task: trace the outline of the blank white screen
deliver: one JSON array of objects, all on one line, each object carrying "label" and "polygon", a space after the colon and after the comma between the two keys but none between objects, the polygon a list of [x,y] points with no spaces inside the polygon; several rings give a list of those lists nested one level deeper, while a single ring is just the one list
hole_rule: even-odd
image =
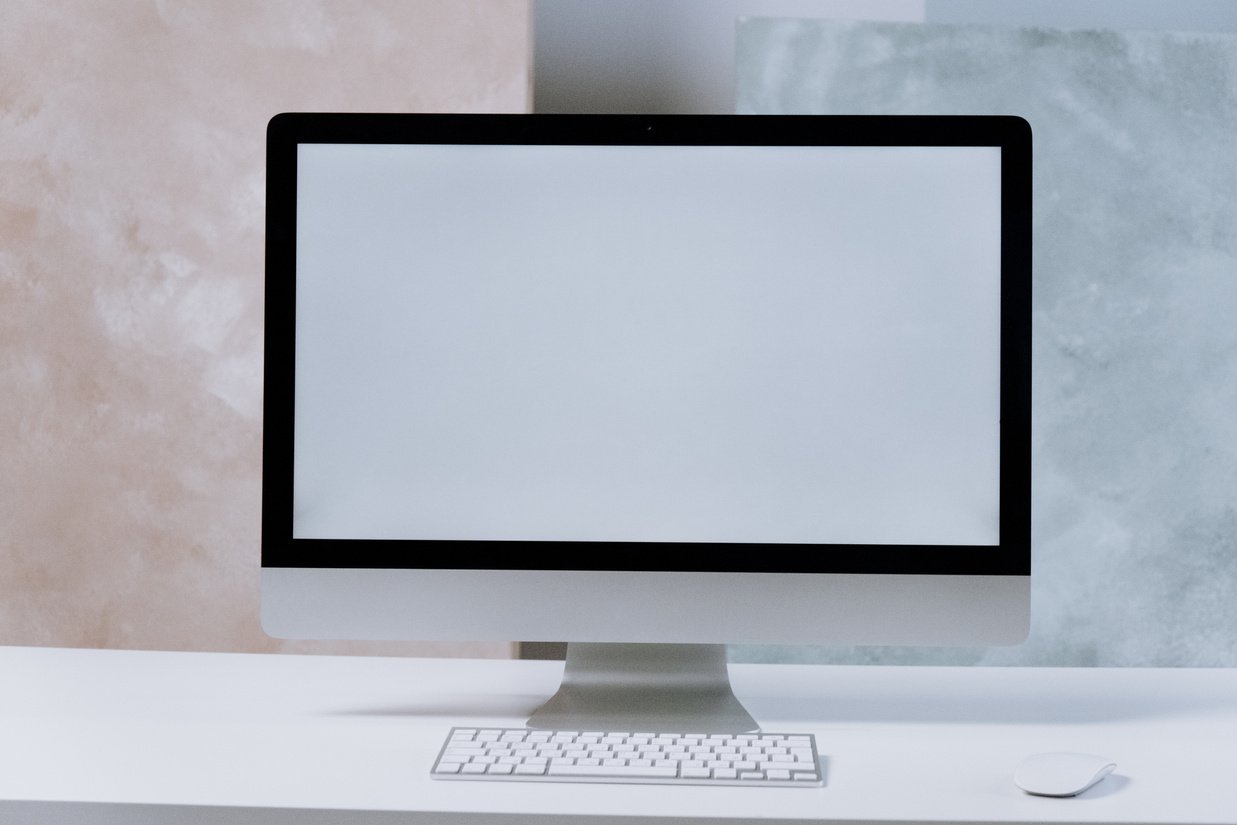
[{"label": "blank white screen", "polygon": [[298,162],[294,535],[299,538],[493,539],[987,545],[998,539],[1000,149],[979,147],[651,147],[371,145],[301,145]]}]

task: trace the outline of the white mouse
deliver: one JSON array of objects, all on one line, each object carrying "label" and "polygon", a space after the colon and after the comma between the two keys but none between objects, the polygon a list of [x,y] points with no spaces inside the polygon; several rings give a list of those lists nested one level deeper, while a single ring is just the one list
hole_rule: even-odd
[{"label": "white mouse", "polygon": [[1076,796],[1099,782],[1116,768],[1115,762],[1104,757],[1091,754],[1063,752],[1037,754],[1029,757],[1020,764],[1014,773],[1014,783],[1028,794],[1056,797],[1067,797]]}]

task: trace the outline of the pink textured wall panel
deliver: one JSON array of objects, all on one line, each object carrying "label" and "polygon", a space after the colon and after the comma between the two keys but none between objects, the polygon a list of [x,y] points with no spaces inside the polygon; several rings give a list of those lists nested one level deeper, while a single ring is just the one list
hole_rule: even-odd
[{"label": "pink textured wall panel", "polygon": [[529,98],[529,13],[527,0],[200,2],[6,0],[0,7],[0,644],[252,651],[412,652],[429,654],[508,655],[508,644],[457,646],[286,643],[266,638],[257,621],[261,456],[264,134],[267,119],[281,110],[526,112]]}]

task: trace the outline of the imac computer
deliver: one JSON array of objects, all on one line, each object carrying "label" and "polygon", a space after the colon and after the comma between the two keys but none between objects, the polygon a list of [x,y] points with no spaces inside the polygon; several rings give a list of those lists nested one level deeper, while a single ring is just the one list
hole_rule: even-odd
[{"label": "imac computer", "polygon": [[528,724],[592,729],[747,730],[757,726],[729,691],[725,644],[1015,645],[1028,631],[1030,579],[1030,128],[1018,117],[291,114],[276,115],[268,126],[262,616],[267,633],[293,638],[568,641],[564,686]]}]

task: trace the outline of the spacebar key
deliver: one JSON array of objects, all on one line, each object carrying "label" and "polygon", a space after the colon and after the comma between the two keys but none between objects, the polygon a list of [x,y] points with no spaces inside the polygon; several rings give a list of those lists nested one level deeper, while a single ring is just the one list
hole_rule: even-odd
[{"label": "spacebar key", "polygon": [[547,771],[546,776],[566,776],[610,778],[677,778],[677,767],[603,766],[559,765],[550,765]]}]

